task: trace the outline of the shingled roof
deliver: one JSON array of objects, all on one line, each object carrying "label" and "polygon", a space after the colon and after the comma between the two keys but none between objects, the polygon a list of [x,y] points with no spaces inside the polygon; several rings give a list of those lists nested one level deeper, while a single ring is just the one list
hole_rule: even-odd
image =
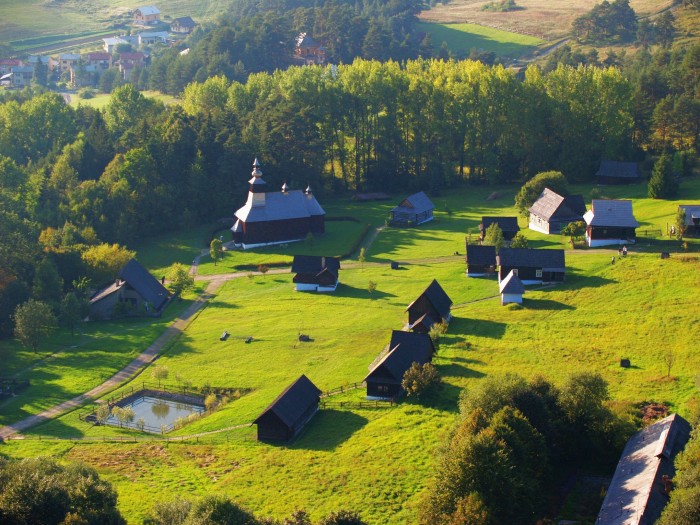
[{"label": "shingled roof", "polygon": [[391,211],[399,212],[403,209],[408,210],[412,213],[419,214],[434,209],[434,205],[423,191],[421,191],[406,198],[397,206]]},{"label": "shingled roof", "polygon": [[500,292],[502,294],[522,294],[526,291],[524,285],[517,275],[511,270],[504,280],[502,280],[499,286]]},{"label": "shingled roof", "polygon": [[668,495],[662,480],[663,474],[673,478],[675,471],[673,462],[676,454],[684,448],[689,439],[690,427],[688,422],[676,414],[673,414],[639,431],[630,438],[626,445],[609,486],[596,523],[607,525],[636,525],[655,523],[668,501]]},{"label": "shingled roof", "polygon": [[251,199],[235,213],[236,217],[246,223],[272,221],[307,217],[325,215],[325,212],[313,195],[304,193],[300,190],[294,190],[286,192],[269,192],[265,193],[265,206],[253,206]]},{"label": "shingled roof", "polygon": [[121,270],[119,276],[122,280],[126,282],[147,301],[153,305],[156,310],[159,310],[167,300],[169,296],[167,289],[156,279],[139,263],[135,259],[131,259]]},{"label": "shingled roof", "polygon": [[594,199],[591,205],[591,209],[584,215],[584,219],[587,224],[591,226],[626,227],[636,228],[640,226],[633,214],[632,207],[632,202],[628,200],[608,200]]},{"label": "shingled roof", "polygon": [[[370,377],[380,369],[389,374],[391,380],[396,383],[401,383],[404,374],[410,367],[415,362],[423,364],[431,361],[434,351],[434,347],[429,335],[424,333],[409,332],[393,330],[391,340],[389,344],[390,351],[371,369],[365,380]],[[387,380],[386,375],[382,373],[382,379]]]},{"label": "shingled roof", "polygon": [[683,210],[685,214],[685,225],[689,226],[694,225],[696,220],[700,219],[700,205],[679,205],[679,210]]},{"label": "shingled roof", "polygon": [[602,160],[598,171],[595,176],[598,177],[624,178],[631,179],[637,179],[641,176],[636,162],[613,161],[607,160]]},{"label": "shingled roof", "polygon": [[517,217],[500,217],[484,216],[480,225],[480,229],[485,232],[491,224],[496,223],[503,232],[516,232],[520,231],[518,224]]},{"label": "shingled roof", "polygon": [[554,270],[565,271],[565,250],[555,249],[506,248],[500,248],[497,258],[498,265],[506,267],[524,267]]},{"label": "shingled roof", "polygon": [[447,319],[449,317],[451,305],[453,304],[450,298],[439,284],[437,280],[434,279],[421,295],[406,308],[408,311],[418,299],[423,296],[426,296],[435,309],[439,312],[443,319]]},{"label": "shingled roof", "polygon": [[580,218],[586,211],[585,203],[582,195],[573,195],[566,197],[560,195],[546,187],[539,197],[529,209],[530,213],[542,218],[548,220],[558,213],[562,217]]},{"label": "shingled roof", "polygon": [[312,274],[316,275],[325,270],[330,272],[337,277],[340,269],[340,259],[335,257],[314,256],[302,255],[295,255],[291,269],[292,273]]},{"label": "shingled roof", "polygon": [[482,266],[496,265],[496,250],[494,246],[480,245],[467,245],[466,250],[466,257],[467,263],[471,265]]},{"label": "shingled roof", "polygon": [[298,379],[284,390],[260,415],[253,423],[257,424],[262,417],[270,411],[276,416],[287,426],[291,428],[303,417],[311,405],[317,403],[321,392],[303,373]]}]

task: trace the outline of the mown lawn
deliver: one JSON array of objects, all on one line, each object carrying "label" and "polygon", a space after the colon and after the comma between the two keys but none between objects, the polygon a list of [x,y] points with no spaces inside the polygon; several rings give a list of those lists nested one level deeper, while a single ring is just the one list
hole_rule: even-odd
[{"label": "mown lawn", "polygon": [[[466,279],[463,259],[465,234],[476,229],[482,215],[512,213],[513,186],[497,188],[471,188],[435,198],[437,220],[414,229],[388,229],[380,233],[369,252],[367,266],[341,269],[341,285],[335,294],[294,293],[290,274],[243,277],[227,283],[158,363],[170,369],[169,385],[176,386],[175,376],[200,387],[207,385],[245,390],[247,394],[172,435],[187,435],[249,423],[290,383],[303,372],[323,390],[362,380],[370,363],[390,338],[390,330],[402,328],[406,306],[436,277],[454,301],[453,318],[436,362],[444,379],[443,389],[419,403],[404,400],[399,406],[386,409],[324,409],[298,441],[289,446],[271,446],[254,442],[254,427],[232,430],[178,443],[157,441],[127,444],[38,441],[32,438],[135,435],[115,428],[92,427],[80,421],[75,412],[30,430],[24,442],[9,442],[0,451],[12,457],[49,454],[93,464],[119,491],[120,507],[131,523],[140,523],[155,501],[223,492],[258,513],[283,517],[297,508],[307,508],[315,519],[339,508],[357,509],[370,524],[414,523],[437,450],[455,418],[460,390],[487,376],[514,371],[529,378],[540,374],[559,384],[573,371],[597,370],[609,381],[612,398],[621,403],[666,402],[683,414],[690,396],[697,395],[696,375],[700,362],[697,292],[700,282],[700,255],[675,253],[666,261],[647,251],[659,245],[633,247],[628,257],[611,266],[609,252],[582,250],[567,253],[567,282],[560,286],[528,290],[523,308],[500,306],[495,279]],[[638,220],[651,228],[672,220],[678,201],[648,201],[644,184],[631,187],[604,188],[577,187],[589,203],[592,192],[609,197],[632,197]],[[392,203],[332,203],[333,215],[351,215],[376,226],[381,224]],[[566,239],[524,231],[536,246],[565,247]],[[700,196],[697,179],[682,184],[684,195]],[[159,249],[155,243],[146,243],[138,258],[148,260]],[[368,263],[403,260],[402,270],[391,271],[388,264]],[[298,343],[299,331],[311,335],[312,343]],[[361,399],[362,390],[343,394],[343,399]],[[632,368],[620,369],[619,358],[631,359]],[[372,297],[366,288],[370,279],[378,284]],[[218,340],[223,329],[232,335],[225,343]],[[174,244],[187,246],[184,232]],[[665,357],[674,357],[669,375]],[[500,194],[494,201],[486,198],[495,190]],[[55,372],[69,378],[68,368]],[[101,357],[85,355],[85,362]]]},{"label": "mown lawn", "polygon": [[[26,446],[93,464],[118,487],[122,509],[133,523],[139,522],[155,500],[222,492],[260,513],[284,516],[300,506],[309,509],[315,518],[341,507],[358,509],[369,523],[414,523],[423,488],[430,474],[435,451],[453,420],[460,390],[486,376],[514,371],[528,377],[541,374],[558,384],[574,370],[597,370],[609,381],[613,399],[624,401],[665,401],[683,413],[687,399],[697,391],[695,384],[700,354],[693,343],[700,334],[695,305],[700,278],[700,258],[675,256],[663,261],[655,254],[634,253],[611,267],[608,254],[582,251],[567,256],[568,278],[563,286],[527,291],[523,308],[501,307],[496,297],[497,284],[493,279],[466,279],[463,262],[453,257],[441,263],[415,263],[393,272],[384,266],[341,271],[342,285],[334,296],[294,292],[290,274],[238,279],[227,284],[159,363],[196,384],[252,389],[250,393],[180,431],[184,435],[250,422],[286,386],[303,372],[323,390],[363,379],[368,365],[389,339],[390,330],[402,327],[405,306],[436,276],[455,303],[454,318],[436,361],[446,385],[423,406],[409,401],[391,409],[324,411],[293,446],[269,446],[252,441],[253,428],[200,438],[198,443],[76,444],[68,451],[48,442],[43,449],[30,439]],[[124,433],[114,429],[86,426],[73,414],[35,429],[30,435],[98,436]],[[11,455],[24,455],[23,444],[13,443],[4,448]],[[670,352],[676,357],[669,378],[663,357]],[[378,282],[378,291],[370,298],[365,286],[370,279]],[[310,343],[296,343],[299,330],[315,339]],[[632,360],[630,370],[618,367],[621,356]],[[217,337],[226,328],[233,336],[222,343]],[[251,335],[257,340],[245,345],[243,338]],[[362,395],[358,390],[345,399]]]},{"label": "mown lawn", "polygon": [[[72,94],[70,104],[75,107],[79,105],[84,105],[92,107],[96,109],[102,109],[110,102],[111,95],[106,93],[99,93],[90,98],[83,98],[78,94]],[[160,101],[166,105],[178,104],[180,100],[173,96],[164,94],[157,91],[142,91],[141,93],[146,97]]]}]

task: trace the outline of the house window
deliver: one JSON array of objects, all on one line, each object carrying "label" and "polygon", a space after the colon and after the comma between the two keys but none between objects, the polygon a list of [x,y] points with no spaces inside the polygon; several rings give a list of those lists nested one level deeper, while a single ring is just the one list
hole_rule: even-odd
[{"label": "house window", "polygon": [[543,270],[539,269],[537,270],[536,271],[536,277],[538,278],[542,278],[542,271]]},{"label": "house window", "polygon": [[389,387],[385,385],[378,385],[378,389],[379,393],[388,393],[389,389]]}]

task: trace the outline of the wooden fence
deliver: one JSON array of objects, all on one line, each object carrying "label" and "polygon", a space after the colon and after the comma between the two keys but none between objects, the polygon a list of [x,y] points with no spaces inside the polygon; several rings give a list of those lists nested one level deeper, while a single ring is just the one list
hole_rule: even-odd
[{"label": "wooden fence", "polygon": [[325,398],[344,393],[345,392],[365,387],[365,381],[362,382],[357,382],[335,388],[330,390],[326,392],[321,393],[320,398]]},{"label": "wooden fence", "polygon": [[357,409],[380,408],[389,408],[396,405],[394,399],[383,400],[351,401],[327,401],[323,399],[320,402],[320,409],[330,409],[334,408],[347,409],[353,408]]}]

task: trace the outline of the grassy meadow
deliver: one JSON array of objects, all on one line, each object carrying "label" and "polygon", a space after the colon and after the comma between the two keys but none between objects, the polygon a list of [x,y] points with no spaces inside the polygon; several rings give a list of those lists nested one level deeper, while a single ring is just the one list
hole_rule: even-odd
[{"label": "grassy meadow", "polygon": [[[590,11],[600,1],[596,0],[565,0],[554,2],[550,0],[516,0],[516,5],[522,9],[508,12],[482,11],[482,7],[489,0],[451,0],[453,1],[438,4],[423,12],[419,16],[422,21],[449,24],[473,23],[512,32],[528,34],[550,41],[565,37],[569,34],[572,22],[578,17]],[[673,4],[672,0],[630,0],[630,5],[638,15],[647,15],[657,12]]]},{"label": "grassy meadow", "polygon": [[[29,430],[25,440],[0,444],[0,453],[13,457],[48,455],[90,463],[118,489],[121,510],[131,523],[140,523],[156,501],[223,492],[259,514],[281,517],[305,507],[315,520],[339,508],[357,509],[369,524],[414,523],[436,452],[455,418],[460,391],[491,375],[515,372],[529,378],[540,374],[559,384],[574,370],[599,371],[609,383],[613,400],[622,405],[647,401],[666,402],[683,414],[689,399],[697,393],[696,377],[700,361],[697,291],[700,284],[700,246],[693,242],[689,253],[680,253],[679,243],[656,238],[632,248],[628,257],[610,266],[610,250],[567,251],[567,281],[559,286],[528,289],[523,307],[500,306],[495,278],[465,278],[464,233],[477,231],[481,215],[512,214],[513,186],[459,189],[434,198],[437,219],[415,229],[383,229],[369,249],[365,268],[353,263],[341,271],[341,284],[335,294],[295,293],[291,274],[252,275],[228,281],[157,363],[170,369],[169,386],[181,381],[240,390],[243,396],[170,435],[183,436],[212,432],[177,443],[111,427],[93,427],[79,420],[76,411]],[[289,446],[256,443],[253,427],[224,430],[251,422],[284,388],[304,372],[322,391],[359,381],[367,374],[367,367],[405,320],[405,308],[436,277],[453,300],[453,319],[435,362],[444,380],[443,388],[419,402],[405,399],[395,407],[370,409],[332,407],[321,411],[300,438]],[[149,328],[143,321],[87,325],[82,331],[95,338],[78,348],[105,348],[105,352],[86,353],[60,369],[51,360],[38,362],[14,345],[0,346],[1,357],[17,371],[36,365],[25,376],[55,374],[54,383],[37,384],[34,405],[64,397],[61,380],[76,391],[99,382],[101,372],[90,369],[96,361],[112,368],[129,360],[138,347],[145,348],[169,320],[165,318]],[[290,258],[292,245],[297,253],[347,251],[361,232],[343,227],[369,224],[380,227],[394,202],[365,203],[337,200],[323,204],[330,216],[355,216],[360,223],[328,221],[328,234],[311,245],[302,242],[279,248],[230,253],[224,264],[205,263],[199,268],[212,274],[229,272],[241,265]],[[695,198],[658,202],[645,198],[646,185],[608,188],[574,187],[589,203],[591,194],[633,198],[636,217],[649,229],[665,229],[679,202],[700,203],[700,180],[694,179],[682,182],[682,193]],[[172,257],[188,261],[210,229],[202,227],[145,242],[137,247],[139,260],[158,273]],[[566,239],[523,230],[535,247],[566,247]],[[22,415],[16,405],[0,405],[0,421],[8,422]],[[354,390],[332,399],[362,400],[363,390]],[[145,441],[126,444],[108,440],[131,435]],[[63,333],[55,339],[68,355],[69,337]],[[673,251],[671,259],[660,260],[659,247]],[[402,260],[402,269],[391,271],[388,260]],[[310,335],[313,342],[297,342],[299,331]],[[632,368],[619,368],[619,358],[630,358]],[[377,282],[377,291],[369,295],[368,281]],[[224,329],[232,335],[226,342],[218,341]],[[141,377],[121,390],[140,386]],[[665,359],[673,356],[670,374]],[[486,200],[496,190],[498,198]]]},{"label": "grassy meadow", "polygon": [[[71,94],[70,105],[74,107],[81,105],[88,106],[97,109],[103,109],[109,102],[112,94],[104,93],[99,93],[90,98],[83,98],[78,94]],[[157,91],[151,91],[147,90],[140,92],[143,96],[157,100],[166,105],[177,104],[179,103],[179,99],[173,96],[164,94]]]},{"label": "grassy meadow", "polygon": [[444,41],[450,50],[458,56],[467,56],[472,49],[493,52],[502,57],[516,58],[533,52],[538,46],[546,42],[538,37],[507,31],[473,23],[452,23],[448,24],[427,22],[422,22],[417,25],[418,31],[423,31],[430,34],[434,46],[437,50]]}]

